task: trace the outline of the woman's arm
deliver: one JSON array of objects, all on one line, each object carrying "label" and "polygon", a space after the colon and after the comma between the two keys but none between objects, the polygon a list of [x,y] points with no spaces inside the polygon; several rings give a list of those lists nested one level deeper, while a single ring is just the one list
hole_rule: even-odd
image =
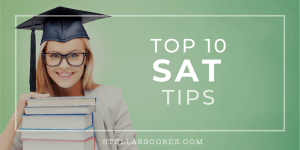
[{"label": "woman's arm", "polygon": [[[118,91],[119,98],[116,111],[117,110],[118,111],[116,115],[116,122],[114,127],[115,128],[113,129],[118,131],[114,131],[115,139],[120,140],[118,145],[118,149],[121,150],[138,150],[138,146],[136,141],[135,140],[135,139],[137,135],[135,131],[133,129],[131,120],[128,112],[128,108],[126,105],[122,95],[122,91],[120,90]],[[126,131],[121,131],[123,130],[128,130]]]},{"label": "woman's arm", "polygon": [[[14,117],[11,117],[11,118],[8,123],[5,129],[0,136],[0,149],[3,150],[10,150],[11,148],[16,131],[15,130],[15,121]],[[15,116],[15,114],[12,115]]]},{"label": "woman's arm", "polygon": [[[23,93],[20,95],[18,104],[16,110],[10,119],[5,129],[0,136],[0,150],[10,150],[14,140],[14,138],[16,134],[15,125],[15,120],[16,121],[17,129],[22,121],[22,117],[21,115],[25,112],[24,108],[27,104],[27,103],[26,99],[31,98],[43,98],[50,97],[50,94],[39,94],[35,92],[30,92],[32,93]],[[17,110],[17,115],[16,113]],[[16,116],[17,118],[14,117]],[[16,149],[15,147],[14,149]]]}]

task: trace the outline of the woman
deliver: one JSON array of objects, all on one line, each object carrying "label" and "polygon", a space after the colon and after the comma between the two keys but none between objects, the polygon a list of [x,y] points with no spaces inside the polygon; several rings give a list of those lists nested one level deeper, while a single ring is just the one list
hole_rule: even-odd
[{"label": "woman", "polygon": [[[31,98],[42,98],[64,96],[91,96],[97,98],[96,107],[96,111],[93,116],[95,130],[104,130],[99,132],[95,132],[96,144],[96,149],[107,150],[114,150],[118,149],[122,150],[127,149],[138,149],[137,144],[133,144],[136,137],[136,132],[134,132],[132,126],[127,107],[123,99],[121,90],[114,87],[99,85],[94,82],[92,76],[94,59],[86,32],[86,37],[81,35],[77,36],[71,35],[70,37],[62,36],[66,39],[58,39],[54,37],[56,39],[49,39],[46,31],[51,29],[51,34],[59,32],[53,32],[54,28],[53,25],[58,25],[56,20],[54,24],[52,18],[52,24],[50,20],[47,25],[44,23],[43,35],[42,42],[38,58],[37,70],[36,74],[37,78],[37,92],[24,93],[20,95],[17,107],[17,114],[14,113],[8,123],[0,138],[0,150],[18,150],[22,149],[22,142],[20,138],[21,133],[14,130],[15,124],[20,128],[22,120],[21,114],[24,114],[24,108],[27,104],[26,99]],[[71,29],[78,28],[78,23],[75,27],[76,22],[72,21],[72,23],[69,23]],[[62,23],[55,30],[63,30],[66,23]],[[106,141],[109,140],[115,140],[111,143]],[[52,27],[49,29],[45,29],[45,27]],[[123,130],[133,130],[131,131],[121,131]],[[61,31],[60,33],[65,33]]]}]

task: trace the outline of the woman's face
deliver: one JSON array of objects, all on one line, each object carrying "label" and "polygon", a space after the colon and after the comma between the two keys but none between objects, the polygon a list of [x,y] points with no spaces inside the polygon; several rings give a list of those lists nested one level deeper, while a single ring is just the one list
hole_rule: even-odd
[{"label": "woman's face", "polygon": [[[58,66],[53,67],[46,65],[46,68],[49,75],[54,82],[59,86],[63,88],[69,88],[71,87],[80,80],[83,74],[84,70],[85,62],[80,66],[76,66],[76,67],[69,65],[66,59],[67,58],[63,58],[61,62]],[[71,53],[82,52],[86,52],[85,47],[85,46],[82,39],[80,39],[76,38],[66,42],[48,41],[46,47],[45,52],[48,53],[59,53],[65,55]]]}]

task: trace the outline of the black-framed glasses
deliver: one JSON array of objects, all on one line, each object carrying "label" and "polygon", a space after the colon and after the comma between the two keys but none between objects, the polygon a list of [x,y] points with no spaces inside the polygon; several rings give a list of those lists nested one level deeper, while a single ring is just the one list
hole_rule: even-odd
[{"label": "black-framed glasses", "polygon": [[58,53],[42,53],[46,65],[54,67],[59,65],[62,61],[63,58],[67,58],[66,59],[69,65],[74,66],[81,66],[84,62],[85,57],[87,53],[78,52],[76,53],[70,53],[65,55]]}]

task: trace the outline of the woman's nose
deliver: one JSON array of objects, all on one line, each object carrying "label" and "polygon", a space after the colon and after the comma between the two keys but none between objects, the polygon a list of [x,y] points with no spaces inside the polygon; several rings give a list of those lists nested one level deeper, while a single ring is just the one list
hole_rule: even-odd
[{"label": "woman's nose", "polygon": [[63,69],[67,69],[71,67],[70,66],[67,61],[66,58],[62,58],[62,61],[60,65],[58,66]]}]

